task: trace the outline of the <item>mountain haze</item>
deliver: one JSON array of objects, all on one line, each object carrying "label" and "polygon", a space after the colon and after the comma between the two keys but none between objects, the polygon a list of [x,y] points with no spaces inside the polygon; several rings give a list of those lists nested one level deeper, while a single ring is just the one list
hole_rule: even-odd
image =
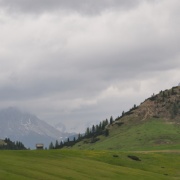
[{"label": "mountain haze", "polygon": [[10,108],[0,110],[0,138],[2,139],[7,137],[13,140],[14,141],[21,141],[26,147],[35,148],[35,144],[38,143],[44,143],[47,148],[51,141],[60,140],[62,140],[71,134],[61,132],[56,129],[50,125],[36,117],[37,116],[28,113],[22,112],[16,108]]}]

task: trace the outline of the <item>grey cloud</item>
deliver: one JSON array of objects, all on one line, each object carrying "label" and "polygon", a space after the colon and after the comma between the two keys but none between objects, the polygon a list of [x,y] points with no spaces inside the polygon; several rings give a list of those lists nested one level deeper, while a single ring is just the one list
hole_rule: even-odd
[{"label": "grey cloud", "polygon": [[[138,79],[143,79],[148,72],[153,73],[160,71],[172,70],[179,66],[180,62],[178,58],[179,54],[177,43],[167,41],[164,45],[159,46],[159,43],[155,43],[150,46],[142,47],[135,49],[129,49],[125,51],[120,50],[115,53],[110,49],[102,54],[86,54],[81,59],[75,60],[76,64],[71,64],[73,60],[73,53],[69,59],[66,59],[67,63],[63,63],[58,58],[58,53],[52,61],[51,56],[47,56],[46,63],[41,63],[39,67],[30,70],[26,73],[24,78],[20,77],[14,73],[10,77],[14,83],[11,84],[6,87],[0,88],[0,100],[9,99],[28,99],[48,96],[52,94],[61,93],[60,99],[79,97],[85,98],[95,96],[104,89],[105,89],[111,84],[118,81],[121,82],[125,81],[130,81],[135,78]],[[52,76],[53,72],[56,74]]]},{"label": "grey cloud", "polygon": [[[173,7],[178,7],[179,2],[165,1],[159,2],[156,10],[148,4],[143,5],[139,7],[132,12],[126,11],[123,13],[119,12],[103,13],[102,16],[85,17],[81,14],[77,16],[57,14],[52,11],[57,10],[65,10],[89,14],[90,13],[99,13],[105,10],[118,7],[126,9],[145,1],[105,1],[74,1],[34,1],[0,0],[0,8],[7,7],[11,10],[19,12],[17,19],[5,12],[4,17],[5,24],[0,24],[0,38],[1,42],[0,47],[0,107],[6,106],[19,106],[35,113],[43,119],[56,121],[63,120],[79,122],[93,120],[99,121],[111,115],[119,115],[122,111],[131,107],[132,103],[141,102],[155,91],[155,93],[162,89],[170,87],[175,84],[179,76],[180,59],[179,47],[180,37],[179,33],[180,29],[177,16],[180,12]],[[39,13],[47,11],[51,14],[36,19],[29,16],[23,16],[27,13]],[[95,5],[93,12],[90,12],[87,8],[93,9]]]},{"label": "grey cloud", "polygon": [[[86,63],[81,63],[80,67],[82,72],[85,72],[91,74],[97,74],[106,81],[112,81],[117,78],[117,79],[122,80],[125,76],[127,80],[135,77],[142,76],[150,71],[152,73],[158,71],[164,71],[174,69],[180,65],[179,56],[179,51],[178,49],[179,45],[170,41],[166,41],[166,43],[161,45],[157,44],[156,46],[157,41],[150,46],[146,46],[135,49],[129,49],[124,52],[120,50],[116,53],[112,52],[104,52],[104,54],[100,54],[94,57],[91,56],[91,59],[88,59]],[[92,59],[96,59],[93,62]],[[171,44],[171,46],[168,45]]]},{"label": "grey cloud", "polygon": [[104,10],[115,8],[127,9],[136,6],[141,0],[39,0],[35,1],[29,0],[2,0],[0,1],[0,5],[1,7],[5,7],[11,11],[27,13],[36,13],[47,12],[56,10],[59,11],[59,10],[72,11],[85,14],[95,14],[99,13]]}]

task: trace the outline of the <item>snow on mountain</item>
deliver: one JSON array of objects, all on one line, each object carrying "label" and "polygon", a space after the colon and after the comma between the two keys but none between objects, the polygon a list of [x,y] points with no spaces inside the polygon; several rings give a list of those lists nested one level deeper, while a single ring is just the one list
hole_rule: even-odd
[{"label": "snow on mountain", "polygon": [[55,128],[60,131],[63,132],[67,132],[66,126],[62,123],[61,122],[56,124],[55,123],[54,128]]},{"label": "snow on mountain", "polygon": [[47,148],[51,141],[59,140],[60,141],[73,134],[70,134],[62,132],[43,121],[38,118],[34,115],[27,113],[22,112],[19,110],[15,108],[9,108],[1,110],[0,111],[0,138],[2,139],[7,137],[13,140],[14,141],[22,141],[26,147],[35,148],[35,144],[38,143],[44,143]]},{"label": "snow on mountain", "polygon": [[83,121],[80,123],[81,122],[71,125],[70,121],[65,121],[67,122],[63,122],[66,124],[60,123],[58,123],[54,125],[55,128],[62,131],[63,132],[74,133],[78,134],[81,133],[81,134],[85,133],[85,132],[88,126],[89,127],[93,127],[92,126],[100,123],[97,121],[93,121],[83,122]]}]

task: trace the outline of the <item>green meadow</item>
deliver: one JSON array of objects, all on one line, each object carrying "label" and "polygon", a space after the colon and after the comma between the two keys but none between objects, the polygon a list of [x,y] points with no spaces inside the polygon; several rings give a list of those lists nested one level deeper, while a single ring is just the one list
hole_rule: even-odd
[{"label": "green meadow", "polygon": [[[155,152],[147,151],[105,151],[83,150],[32,150],[30,151],[1,151],[0,156],[0,179],[3,180],[49,180],[68,179],[66,180],[75,179],[79,180],[90,179],[106,179],[147,180],[153,180],[180,179],[180,151],[153,151]],[[140,161],[134,160],[128,157],[129,155],[138,157]]]},{"label": "green meadow", "polygon": [[[81,150],[85,149],[94,150],[92,149],[101,150],[117,150],[124,151],[133,150],[131,151],[138,150],[151,150],[180,149],[180,123],[172,123],[164,121],[160,119],[159,119],[152,118],[147,121],[138,122],[134,122],[134,121],[121,126],[115,125],[110,129],[108,137],[103,136],[99,136],[99,140],[95,143],[90,143],[90,139],[86,139],[82,141],[81,141],[73,146],[73,149],[81,149]],[[130,120],[128,119],[127,123]]]},{"label": "green meadow", "polygon": [[0,180],[57,180],[62,179],[69,180],[104,179],[111,180],[109,179],[117,180],[121,179],[130,180],[180,180],[180,126],[178,122],[174,123],[167,122],[160,119],[153,119],[153,118],[148,121],[140,122],[127,123],[121,126],[115,125],[111,127],[108,138],[104,136],[98,136],[99,140],[95,143],[89,143],[90,139],[85,139],[74,145],[76,146],[55,150],[32,150],[20,151],[0,150]]}]

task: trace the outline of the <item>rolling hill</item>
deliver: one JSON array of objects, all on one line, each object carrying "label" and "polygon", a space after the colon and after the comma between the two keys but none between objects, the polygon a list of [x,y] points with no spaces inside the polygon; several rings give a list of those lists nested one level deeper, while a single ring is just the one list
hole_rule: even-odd
[{"label": "rolling hill", "polygon": [[71,148],[76,149],[82,149],[119,150],[137,150],[170,149],[180,149],[180,86],[172,88],[168,90],[162,91],[155,95],[154,94],[138,106],[134,105],[128,112],[123,112],[121,116],[116,119],[113,123],[108,125],[106,128],[109,132],[108,136],[101,135],[96,137],[97,141],[92,141],[93,136],[89,138],[83,139],[77,143]]}]

